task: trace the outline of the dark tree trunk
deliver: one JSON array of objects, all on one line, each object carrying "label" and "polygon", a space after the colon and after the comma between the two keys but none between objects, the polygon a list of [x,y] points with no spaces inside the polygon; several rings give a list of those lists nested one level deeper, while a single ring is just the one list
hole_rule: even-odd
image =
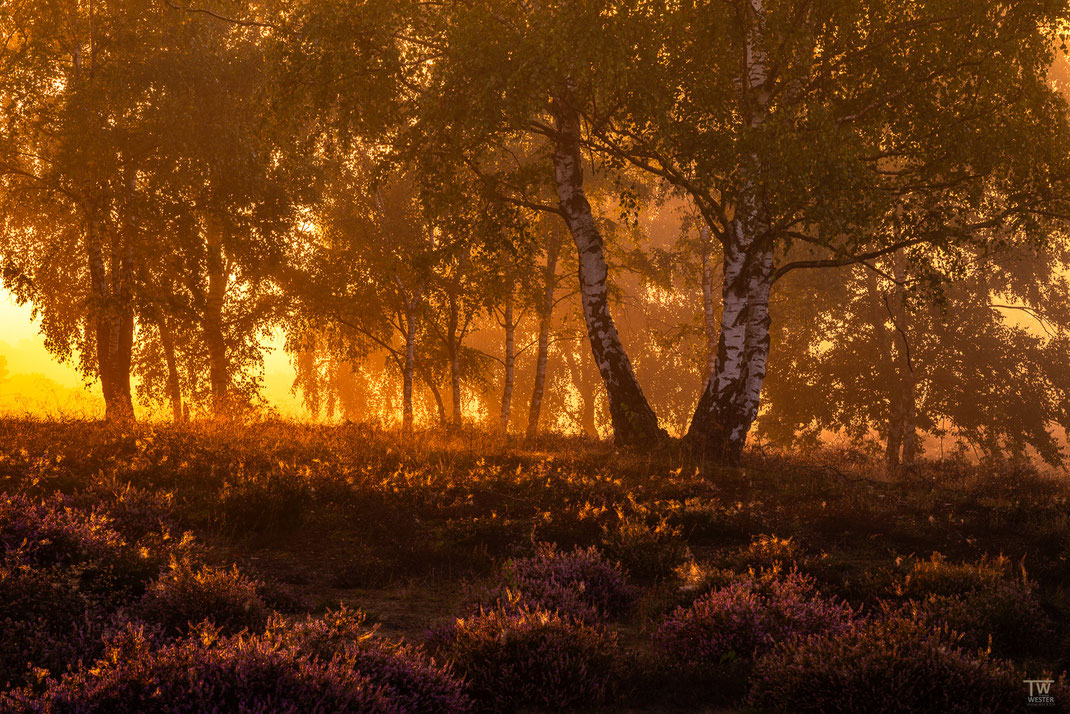
[{"label": "dark tree trunk", "polygon": [[603,251],[603,242],[583,187],[583,170],[580,150],[581,132],[581,117],[567,96],[557,96],[552,102],[557,138],[553,159],[560,207],[576,245],[578,254],[580,290],[585,321],[594,359],[606,387],[615,440],[620,445],[648,445],[662,439],[666,433],[659,427],[657,418],[641,390],[610,313],[607,294],[607,267]]},{"label": "dark tree trunk", "polygon": [[405,316],[406,324],[404,360],[403,365],[403,411],[402,428],[404,433],[411,434],[414,424],[413,397],[417,321],[414,306],[409,302]]},{"label": "dark tree trunk", "polygon": [[447,336],[447,350],[449,362],[451,395],[452,427],[459,428],[462,424],[462,406],[460,356],[461,348],[459,332],[459,302],[455,293],[449,299],[449,310]]},{"label": "dark tree trunk", "polygon": [[223,225],[217,217],[210,217],[206,226],[206,265],[208,276],[208,288],[205,302],[203,326],[205,340],[209,359],[209,374],[214,413],[218,418],[229,414],[229,399],[230,373],[224,333],[223,319],[224,305],[228,278],[223,250]]},{"label": "dark tree trunk", "polygon": [[157,322],[164,354],[165,362],[168,374],[168,393],[171,404],[174,422],[178,423],[184,421],[184,415],[181,391],[181,385],[174,344],[173,336],[165,316],[158,316]]},{"label": "dark tree trunk", "polygon": [[105,418],[110,421],[125,421],[134,419],[130,385],[130,377],[134,324],[131,300],[132,278],[131,257],[123,251],[117,241],[112,242],[112,268],[109,280],[101,239],[101,228],[92,212],[87,218],[85,242],[90,273],[92,302],[91,311],[96,343],[97,367],[105,403]]},{"label": "dark tree trunk", "polygon": [[515,331],[516,325],[514,317],[514,287],[510,281],[509,290],[505,304],[503,324],[505,332],[504,380],[500,416],[500,427],[503,434],[507,434],[510,420],[511,406],[515,377]]},{"label": "dark tree trunk", "polygon": [[[718,351],[718,331],[715,310],[713,291],[713,272],[710,253],[707,247],[703,246],[701,256],[701,267],[702,273],[701,280],[703,295],[703,307],[704,329],[707,351],[707,360],[703,378],[703,385],[714,375],[716,367],[716,359]],[[709,241],[709,230],[703,226],[704,243]]]},{"label": "dark tree trunk", "polygon": [[556,282],[556,268],[562,239],[555,231],[551,234],[547,247],[547,258],[543,276],[543,299],[539,309],[539,328],[534,385],[529,411],[526,437],[530,439],[537,435],[546,380],[550,334]]}]

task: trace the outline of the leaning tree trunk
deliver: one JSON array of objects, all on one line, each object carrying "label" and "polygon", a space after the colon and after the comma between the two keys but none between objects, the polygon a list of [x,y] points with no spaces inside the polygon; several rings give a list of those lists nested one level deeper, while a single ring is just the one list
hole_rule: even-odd
[{"label": "leaning tree trunk", "polygon": [[439,425],[445,427],[449,425],[449,422],[442,393],[425,361],[421,361],[417,363],[419,372],[426,385],[431,392],[435,403],[438,416]]},{"label": "leaning tree trunk", "polygon": [[100,234],[101,230],[95,216],[90,214],[87,219],[85,241],[91,284],[91,312],[96,344],[97,367],[105,403],[105,418],[110,421],[122,421],[134,418],[130,386],[130,373],[133,331],[133,314],[131,306],[124,298],[129,296],[128,289],[118,289],[125,270],[117,269],[122,259],[113,256],[111,281],[109,282]]},{"label": "leaning tree trunk", "polygon": [[[743,169],[744,180],[737,197],[735,215],[729,225],[724,244],[721,328],[714,374],[707,382],[688,431],[688,439],[699,446],[709,458],[724,464],[739,464],[750,428],[757,416],[768,359],[770,342],[769,298],[774,278],[774,249],[759,179],[762,171],[760,158],[753,154],[745,158]],[[746,29],[741,81],[742,95],[741,107],[746,129],[753,131],[761,127],[766,117],[771,96],[764,44],[764,0],[750,0],[742,4],[740,20]]]},{"label": "leaning tree trunk", "polygon": [[223,225],[217,217],[210,217],[206,225],[206,265],[208,276],[208,288],[204,309],[203,329],[209,360],[209,374],[213,405],[213,411],[216,417],[225,416],[229,410],[229,369],[223,325],[223,313],[227,281],[225,262],[223,251]]},{"label": "leaning tree trunk", "polygon": [[603,251],[603,240],[595,222],[591,207],[583,189],[583,170],[580,151],[581,131],[581,117],[567,96],[557,96],[552,103],[557,137],[553,158],[559,205],[577,247],[581,298],[586,326],[594,358],[606,387],[615,441],[623,445],[641,445],[653,443],[665,437],[656,416],[642,392],[609,311],[606,282],[608,271]]},{"label": "leaning tree trunk", "polygon": [[544,270],[543,297],[539,312],[539,329],[534,386],[530,404],[526,436],[529,440],[537,434],[546,380],[550,334],[556,284],[556,269],[561,243],[561,239],[556,231],[551,234],[547,247],[547,258]]},{"label": "leaning tree trunk", "polygon": [[506,298],[503,324],[505,332],[504,380],[500,416],[500,427],[503,434],[507,434],[510,420],[511,405],[515,379],[515,329],[513,284],[509,284],[509,292]]}]

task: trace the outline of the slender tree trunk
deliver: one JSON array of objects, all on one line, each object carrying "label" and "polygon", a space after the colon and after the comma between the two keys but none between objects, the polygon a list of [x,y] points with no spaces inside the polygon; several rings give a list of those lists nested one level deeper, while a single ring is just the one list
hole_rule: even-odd
[{"label": "slender tree trunk", "polygon": [[[880,292],[875,279],[871,274],[867,275],[867,288],[873,307],[873,324],[880,354],[882,371],[888,376],[887,386],[889,407],[885,456],[887,468],[891,471],[913,464],[917,456],[916,411],[916,379],[908,334],[908,311],[901,284],[905,277],[905,257],[900,252],[893,256],[893,275],[900,284],[893,289],[890,295]],[[889,319],[893,325],[890,331],[887,326]]]},{"label": "slender tree trunk", "polygon": [[643,445],[658,441],[665,436],[634,375],[632,367],[609,311],[606,283],[608,272],[603,251],[603,242],[583,187],[583,170],[580,150],[581,120],[579,112],[569,104],[570,96],[557,96],[552,102],[557,138],[553,159],[560,207],[578,250],[580,287],[584,316],[594,358],[606,387],[615,439],[621,445]]},{"label": "slender tree trunk", "polygon": [[414,417],[413,406],[413,388],[415,365],[415,354],[417,322],[414,307],[410,301],[406,316],[405,353],[403,369],[403,410],[402,429],[405,434],[412,434]]},{"label": "slender tree trunk", "polygon": [[581,404],[580,425],[586,435],[593,439],[599,438],[596,421],[597,388],[598,384],[598,373],[588,361],[583,359],[581,354],[578,364],[576,385],[580,394]]},{"label": "slender tree trunk", "polygon": [[504,380],[500,416],[500,427],[503,434],[507,434],[510,420],[511,406],[515,377],[515,332],[516,324],[514,318],[514,296],[512,283],[510,280],[509,291],[505,301],[504,318],[505,340],[504,371]]},{"label": "slender tree trunk", "polygon": [[902,250],[893,255],[893,273],[897,284],[888,303],[889,309],[897,333],[895,366],[896,384],[895,388],[898,394],[900,428],[902,443],[902,454],[901,463],[905,466],[913,465],[917,455],[916,412],[916,400],[915,395],[916,379],[909,335],[910,325],[905,292],[903,286],[906,279],[906,257]]},{"label": "slender tree trunk", "polygon": [[230,373],[223,326],[223,312],[227,282],[227,278],[223,248],[223,223],[216,217],[212,216],[206,221],[206,266],[208,274],[208,289],[205,302],[203,328],[209,359],[209,373],[213,404],[213,410],[216,417],[225,416],[229,411],[229,391]]},{"label": "slender tree trunk", "polygon": [[872,273],[866,272],[866,284],[871,310],[870,320],[873,330],[879,356],[881,373],[887,377],[888,413],[885,458],[887,468],[891,471],[897,469],[899,465],[903,434],[902,402],[900,391],[897,387],[897,368],[894,355],[893,338],[887,326],[889,316],[887,304]]},{"label": "slender tree trunk", "polygon": [[439,425],[444,427],[450,424],[448,417],[443,396],[441,391],[425,361],[417,361],[416,365],[418,373],[431,392],[436,405]]},{"label": "slender tree trunk", "polygon": [[550,235],[547,247],[547,258],[543,276],[543,298],[539,312],[539,329],[534,386],[530,404],[526,436],[529,440],[537,434],[546,380],[550,334],[556,282],[556,270],[561,244],[561,237],[554,231]]},{"label": "slender tree trunk", "polygon": [[[707,382],[689,429],[688,439],[700,446],[707,456],[721,463],[736,464],[740,461],[749,431],[757,416],[770,346],[769,298],[774,277],[774,249],[760,184],[761,162],[757,155],[750,155],[743,166],[744,181],[737,197],[735,215],[728,228],[724,243],[721,331],[714,374]],[[750,0],[741,5],[741,20],[746,32],[741,78],[742,94],[741,110],[747,129],[756,130],[764,123],[771,97],[764,45],[764,0]]]},{"label": "slender tree trunk", "polygon": [[[136,226],[131,208],[126,206],[123,234],[112,250],[118,255],[114,271],[114,277],[117,283],[116,293],[118,298],[113,319],[112,346],[112,357],[114,372],[114,380],[122,411],[132,419],[134,414],[132,402],[131,377],[134,332],[135,328],[133,303]],[[131,194],[134,187],[131,182]]]},{"label": "slender tree trunk", "polygon": [[159,331],[168,373],[168,391],[172,409],[174,422],[178,423],[184,420],[180,378],[177,363],[173,337],[165,316],[160,315],[157,319],[157,324]]},{"label": "slender tree trunk", "polygon": [[457,297],[454,293],[450,298],[447,337],[447,350],[449,362],[451,395],[452,427],[459,428],[462,424],[461,382],[460,355],[461,348],[458,328],[459,322],[459,306]]}]

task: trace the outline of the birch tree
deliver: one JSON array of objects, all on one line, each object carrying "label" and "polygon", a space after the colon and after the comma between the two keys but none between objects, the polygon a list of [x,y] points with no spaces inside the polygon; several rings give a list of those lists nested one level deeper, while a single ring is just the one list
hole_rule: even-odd
[{"label": "birch tree", "polygon": [[[716,367],[702,394],[689,431],[689,440],[714,460],[737,462],[760,407],[760,395],[769,357],[770,296],[775,280],[795,270],[867,262],[911,245],[985,241],[993,225],[1024,223],[1051,207],[1064,171],[1065,107],[1045,81],[1054,39],[1067,10],[1048,3],[947,2],[895,3],[846,2],[825,4],[747,0],[723,6],[684,3],[677,12],[657,13],[647,30],[661,81],[641,83],[639,69],[614,84],[620,101],[591,116],[592,148],[665,181],[691,200],[722,247],[722,305]],[[896,205],[909,207],[899,237],[870,227],[881,225]],[[787,258],[791,246],[803,246],[809,254],[800,259]]]}]

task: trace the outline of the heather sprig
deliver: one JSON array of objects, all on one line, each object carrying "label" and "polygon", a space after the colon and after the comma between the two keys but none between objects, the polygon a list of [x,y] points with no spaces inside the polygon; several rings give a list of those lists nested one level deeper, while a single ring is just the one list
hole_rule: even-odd
[{"label": "heather sprig", "polygon": [[781,642],[819,632],[833,632],[850,628],[856,615],[849,606],[819,594],[812,578],[793,572],[782,578],[744,576],[695,600],[690,606],[677,608],[654,632],[653,639],[657,647],[671,659],[690,664],[715,663],[736,659],[749,659]]}]

